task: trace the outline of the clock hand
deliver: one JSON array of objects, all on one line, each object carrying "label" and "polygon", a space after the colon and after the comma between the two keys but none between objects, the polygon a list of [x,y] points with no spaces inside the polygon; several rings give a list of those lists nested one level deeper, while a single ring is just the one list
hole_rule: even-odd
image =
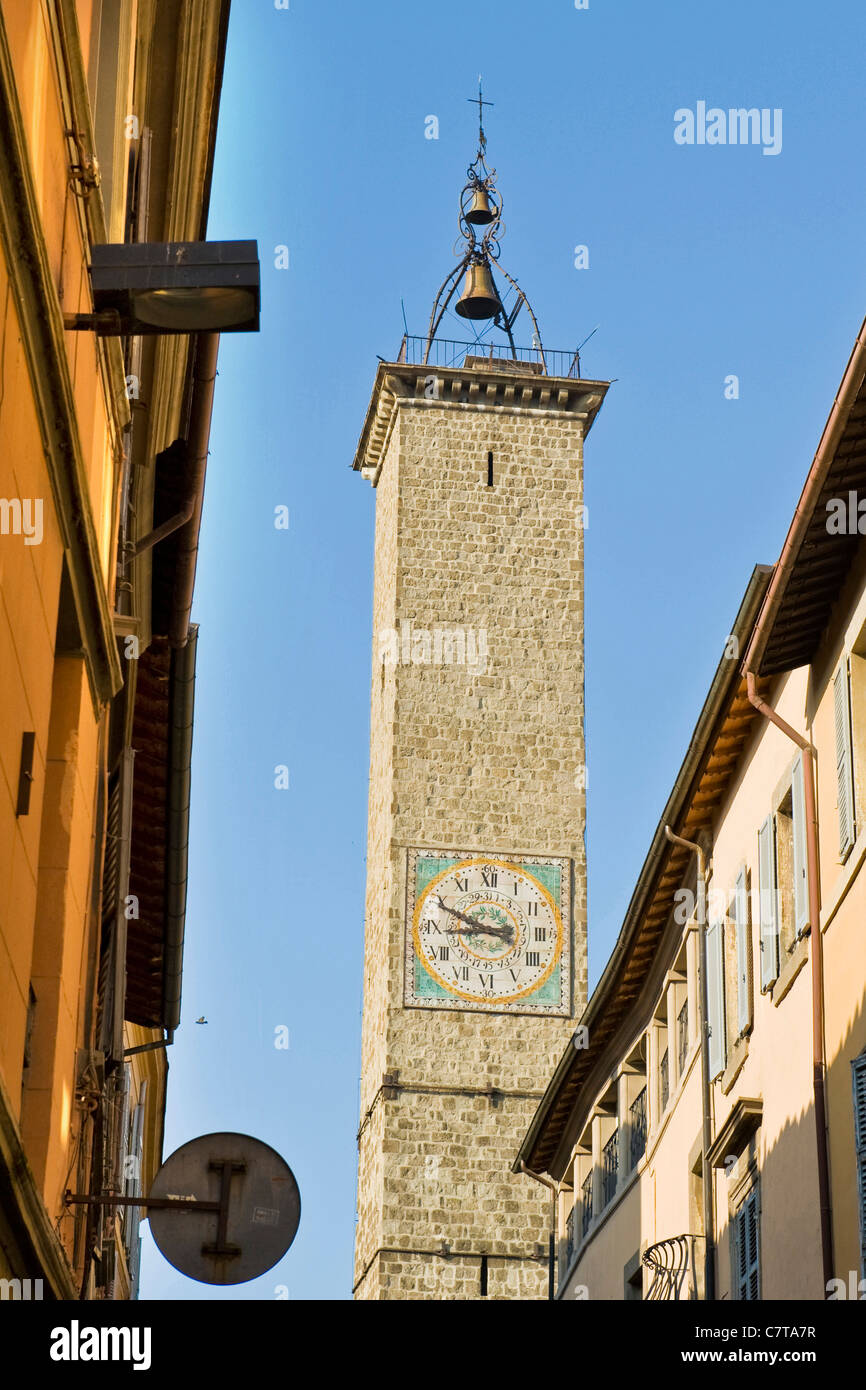
[{"label": "clock hand", "polygon": [[[513,929],[507,926],[500,928],[484,924],[455,909],[449,908],[444,902],[441,897],[437,897],[436,901],[445,912],[468,924],[474,931],[483,933],[509,941],[513,940]],[[457,929],[452,927],[452,931]]]}]

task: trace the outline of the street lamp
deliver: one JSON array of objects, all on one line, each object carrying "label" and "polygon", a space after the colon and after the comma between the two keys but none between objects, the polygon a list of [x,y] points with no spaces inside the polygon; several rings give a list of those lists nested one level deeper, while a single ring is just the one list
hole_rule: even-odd
[{"label": "street lamp", "polygon": [[259,330],[260,276],[256,241],[218,242],[128,243],[94,245],[91,249],[90,275],[94,313],[63,315],[66,329],[93,330],[102,336],[239,332]]}]

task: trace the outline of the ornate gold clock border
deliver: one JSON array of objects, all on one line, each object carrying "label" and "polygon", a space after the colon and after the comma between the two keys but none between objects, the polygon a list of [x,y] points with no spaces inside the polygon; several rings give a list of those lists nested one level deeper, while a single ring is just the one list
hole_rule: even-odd
[{"label": "ornate gold clock border", "polygon": [[[405,854],[405,933],[403,949],[403,1007],[410,1008],[563,1017],[571,1015],[573,954],[572,910],[575,864],[571,855],[462,846],[404,845],[392,842],[393,848]],[[480,954],[463,943],[437,946],[435,938],[424,939],[421,932],[444,930],[434,918],[432,926],[422,919],[435,886],[454,877],[462,893],[469,893],[469,872],[480,875],[485,887],[476,881],[474,890],[489,894],[497,906],[499,922],[510,918],[511,950]],[[416,880],[416,865],[423,859],[453,860],[420,889]],[[517,901],[517,879],[532,884],[527,912],[540,914],[534,926]],[[558,971],[558,1000],[539,1000],[538,992],[556,967]],[[559,868],[558,889],[555,900],[535,866]],[[450,907],[439,897],[439,910],[468,922],[467,907],[454,899]],[[417,963],[440,990],[434,998],[418,985]],[[513,895],[496,888],[499,872],[516,877]],[[478,929],[491,935],[502,934],[510,928],[486,924]],[[473,965],[479,977],[474,986],[469,982]],[[451,957],[455,948],[463,964]],[[449,959],[445,970],[437,962]],[[465,901],[477,901],[471,893]],[[444,974],[453,970],[454,980]]]}]

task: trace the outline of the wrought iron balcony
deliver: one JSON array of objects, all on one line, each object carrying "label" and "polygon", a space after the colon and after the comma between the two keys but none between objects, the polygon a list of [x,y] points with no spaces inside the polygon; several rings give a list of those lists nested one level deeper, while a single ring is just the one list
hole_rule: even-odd
[{"label": "wrought iron balcony", "polygon": [[630,1107],[630,1171],[635,1168],[645,1152],[647,1132],[647,1089],[645,1085]]},{"label": "wrought iron balcony", "polygon": [[696,1257],[696,1242],[703,1240],[702,1236],[685,1234],[657,1242],[646,1250],[642,1257],[642,1262],[653,1273],[650,1285],[645,1297],[646,1301],[675,1301],[684,1297],[692,1301],[701,1295],[697,1280]]},{"label": "wrought iron balcony", "polygon": [[603,1147],[602,1156],[602,1206],[606,1206],[614,1197],[617,1187],[619,1163],[619,1129],[616,1129]]},{"label": "wrought iron balcony", "polygon": [[591,1169],[581,1187],[582,1198],[581,1221],[581,1233],[582,1237],[586,1235],[592,1222],[593,1212],[593,1197],[592,1193],[593,1173]]},{"label": "wrought iron balcony", "polygon": [[689,1017],[688,1000],[686,1000],[679,1012],[677,1024],[678,1034],[678,1076],[682,1076],[684,1072],[689,1048]]},{"label": "wrought iron balcony", "polygon": [[670,1093],[669,1076],[669,1057],[667,1047],[660,1060],[660,1108],[663,1113],[666,1108],[668,1103]]},{"label": "wrought iron balcony", "polygon": [[561,1274],[564,1276],[570,1268],[574,1253],[575,1247],[575,1234],[574,1230],[575,1216],[575,1206],[572,1206],[567,1216],[565,1226],[565,1231],[566,1241],[564,1267]]}]

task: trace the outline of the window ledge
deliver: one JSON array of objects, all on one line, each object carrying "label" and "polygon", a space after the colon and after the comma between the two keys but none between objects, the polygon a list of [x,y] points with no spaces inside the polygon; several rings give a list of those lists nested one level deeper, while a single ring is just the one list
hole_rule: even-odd
[{"label": "window ledge", "polygon": [[808,936],[801,936],[784,965],[777,979],[772,986],[770,992],[774,1005],[778,1006],[786,996],[806,962],[808,955]]},{"label": "window ledge", "polygon": [[741,1071],[749,1054],[749,1035],[742,1035],[735,1044],[730,1059],[726,1068],[720,1079],[721,1090],[725,1094],[729,1093]]}]

